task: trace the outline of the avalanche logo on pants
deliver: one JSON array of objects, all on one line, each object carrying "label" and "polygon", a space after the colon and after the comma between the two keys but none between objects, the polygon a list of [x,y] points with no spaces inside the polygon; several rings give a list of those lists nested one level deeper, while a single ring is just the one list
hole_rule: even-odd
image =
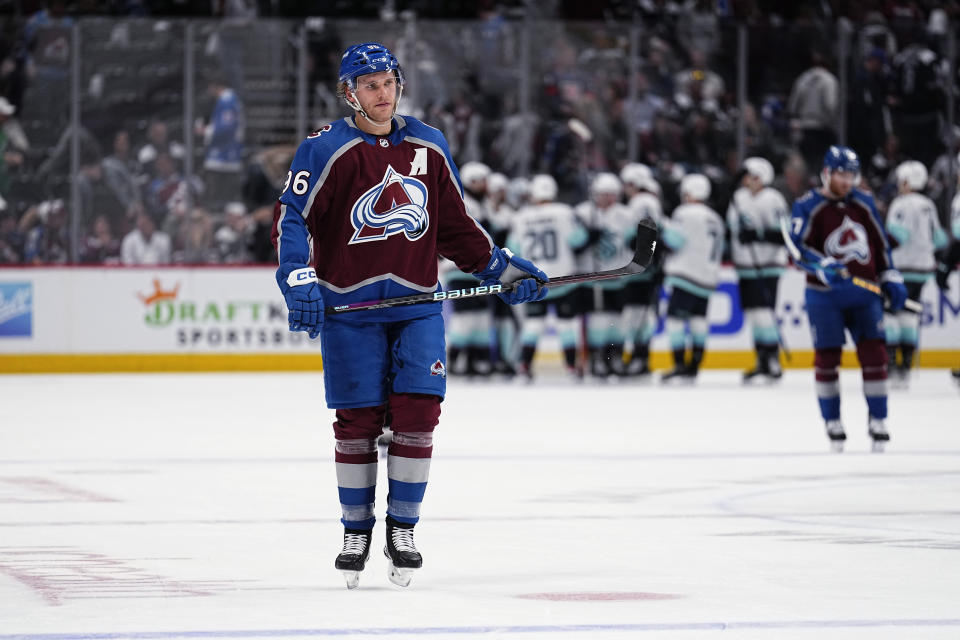
[{"label": "avalanche logo on pants", "polygon": [[356,201],[351,211],[351,222],[356,231],[348,244],[383,240],[400,233],[405,234],[408,240],[415,241],[422,237],[429,225],[429,216],[426,210],[427,200],[427,188],[422,182],[414,178],[405,176],[388,166],[381,182],[366,192]]}]

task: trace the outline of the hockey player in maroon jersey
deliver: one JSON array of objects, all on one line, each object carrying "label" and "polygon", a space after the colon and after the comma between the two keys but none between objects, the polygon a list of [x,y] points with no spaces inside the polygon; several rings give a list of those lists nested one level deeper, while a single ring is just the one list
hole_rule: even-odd
[{"label": "hockey player in maroon jersey", "polygon": [[273,235],[280,262],[276,277],[289,309],[289,329],[321,337],[326,405],[334,410],[335,459],[344,534],[343,548],[334,564],[345,573],[348,588],[355,588],[370,552],[377,470],[377,440],[387,419],[394,433],[387,460],[388,480],[385,553],[390,561],[390,581],[407,587],[413,571],[423,563],[412,537],[428,478],[434,428],[438,422],[446,381],[444,333],[440,302],[324,316],[324,306],[438,291],[437,263],[441,254],[487,285],[521,280],[516,290],[502,296],[511,305],[544,298],[546,275],[531,263],[498,247],[465,210],[462,183],[441,132],[397,111],[405,80],[397,59],[380,43],[362,43],[347,48],[340,63],[338,94],[357,112],[311,133],[297,151],[276,208]]},{"label": "hockey player in maroon jersey", "polygon": [[883,322],[884,298],[854,281],[880,282],[880,288],[893,311],[902,308],[908,295],[902,276],[894,267],[887,235],[870,195],[854,186],[859,182],[860,164],[856,153],[848,147],[831,146],[825,156],[821,177],[824,186],[808,192],[794,203],[789,229],[783,234],[796,264],[807,272],[806,304],[814,343],[816,392],[826,429],[834,450],[842,451],[846,435],[840,419],[840,391],[838,370],[846,329],[853,339],[862,371],[863,388],[868,410],[868,431],[876,451],[881,451],[889,437],[885,422],[887,417],[887,359]]}]

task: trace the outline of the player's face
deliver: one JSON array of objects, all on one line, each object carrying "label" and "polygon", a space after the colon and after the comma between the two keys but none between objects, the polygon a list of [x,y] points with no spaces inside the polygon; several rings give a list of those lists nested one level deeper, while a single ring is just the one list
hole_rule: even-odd
[{"label": "player's face", "polygon": [[760,190],[763,186],[761,181],[759,177],[748,173],[743,178],[741,184],[752,192],[756,192]]},{"label": "player's face", "polygon": [[829,186],[829,190],[836,195],[840,197],[845,197],[850,193],[854,186],[856,177],[856,173],[849,171],[838,171],[830,172]]},{"label": "player's face", "polygon": [[355,95],[358,102],[369,118],[377,122],[387,122],[392,118],[397,100],[397,83],[393,71],[386,71],[361,76],[357,79]]},{"label": "player's face", "polygon": [[618,201],[617,193],[597,193],[594,197],[595,202],[598,208],[605,209],[610,207]]}]

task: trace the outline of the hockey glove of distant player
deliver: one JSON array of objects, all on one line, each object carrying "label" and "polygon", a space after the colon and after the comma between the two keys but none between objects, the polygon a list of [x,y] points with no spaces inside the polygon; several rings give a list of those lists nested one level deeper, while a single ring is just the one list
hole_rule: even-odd
[{"label": "hockey glove of distant player", "polygon": [[890,305],[890,309],[894,311],[899,310],[903,308],[908,296],[907,290],[904,284],[903,278],[899,271],[892,269],[884,271],[881,275],[881,288]]},{"label": "hockey glove of distant player", "polygon": [[485,269],[473,274],[486,286],[499,284],[508,285],[518,281],[516,288],[512,291],[497,295],[503,300],[512,305],[542,300],[549,291],[545,285],[549,279],[545,273],[536,267],[529,261],[514,255],[510,250],[494,247],[490,261]]},{"label": "hockey glove of distant player", "polygon": [[315,271],[312,267],[294,264],[283,264],[277,271],[276,277],[288,309],[288,322],[290,331],[306,331],[310,338],[315,338],[320,334],[320,330],[324,317],[324,309],[321,292]]},{"label": "hockey glove of distant player", "polygon": [[837,285],[844,283],[844,281],[849,279],[849,273],[844,265],[832,257],[826,257],[816,265],[816,275],[823,283],[831,287]]}]

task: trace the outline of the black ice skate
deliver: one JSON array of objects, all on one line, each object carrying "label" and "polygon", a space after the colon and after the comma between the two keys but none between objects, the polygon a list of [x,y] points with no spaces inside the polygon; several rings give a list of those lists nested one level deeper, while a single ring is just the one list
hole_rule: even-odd
[{"label": "black ice skate", "polygon": [[371,530],[345,529],[343,547],[335,562],[335,567],[343,572],[348,589],[353,589],[358,586],[360,572],[362,572],[369,557],[371,544]]},{"label": "black ice skate", "polygon": [[825,425],[828,438],[830,439],[832,451],[839,453],[843,451],[846,435],[842,423],[838,418],[833,420],[827,420]]},{"label": "black ice skate", "polygon": [[698,370],[688,365],[677,366],[662,375],[660,379],[661,383],[665,384],[676,383],[692,384],[696,378]]},{"label": "black ice skate", "polygon": [[649,366],[648,359],[640,357],[632,357],[625,370],[625,375],[629,377],[647,377],[651,375],[652,371]]},{"label": "black ice skate", "polygon": [[391,582],[401,587],[407,587],[410,583],[413,571],[422,567],[422,557],[415,547],[413,535],[414,525],[399,522],[389,516],[386,519],[387,529],[386,534],[386,544],[383,552],[390,562],[388,576]]},{"label": "black ice skate", "polygon": [[870,416],[868,420],[868,432],[872,441],[872,452],[884,452],[887,441],[891,440],[885,424],[885,419]]},{"label": "black ice skate", "polygon": [[782,378],[782,369],[776,352],[770,353],[764,350],[758,353],[755,367],[743,373],[743,383],[748,384],[762,381],[768,383],[776,382]]}]

